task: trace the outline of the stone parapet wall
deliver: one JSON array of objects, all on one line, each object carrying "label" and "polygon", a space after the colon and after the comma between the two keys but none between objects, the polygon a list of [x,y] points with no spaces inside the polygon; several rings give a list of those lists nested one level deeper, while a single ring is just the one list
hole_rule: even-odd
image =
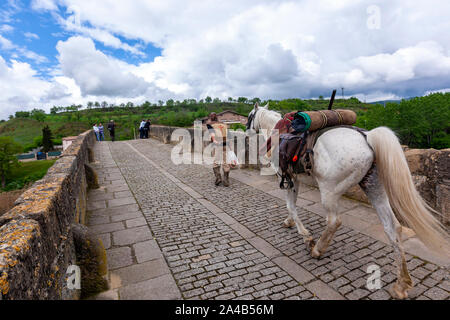
[{"label": "stone parapet wall", "polygon": [[68,289],[66,270],[71,265],[76,265],[76,253],[73,239],[72,226],[78,223],[84,224],[86,219],[86,204],[88,181],[86,174],[86,167],[92,157],[89,149],[95,142],[95,135],[91,129],[79,136],[54,164],[43,178],[35,183],[16,200],[15,205],[12,209],[0,217],[0,299],[77,299],[81,291]]},{"label": "stone parapet wall", "polygon": [[[230,137],[234,137],[234,146],[233,150],[238,150],[237,144],[237,140],[245,139],[245,155],[237,154],[238,159],[245,159],[245,161],[241,161],[240,168],[260,168],[261,164],[256,154],[260,147],[256,150],[251,150],[250,152],[249,144],[249,139],[244,132],[238,131],[231,131]],[[152,125],[150,128],[150,136],[163,142],[167,144],[171,143],[173,144],[177,144],[180,142],[172,139],[172,134],[175,130],[180,129],[184,129],[188,131],[190,135],[191,139],[191,151],[194,152],[194,128],[182,128],[178,127],[164,126]],[[210,144],[210,141],[203,141],[203,146],[204,148]],[[256,161],[250,161],[250,153],[252,151],[253,157],[251,158],[256,159],[257,163],[253,163]],[[228,143],[232,144],[231,138]]]}]

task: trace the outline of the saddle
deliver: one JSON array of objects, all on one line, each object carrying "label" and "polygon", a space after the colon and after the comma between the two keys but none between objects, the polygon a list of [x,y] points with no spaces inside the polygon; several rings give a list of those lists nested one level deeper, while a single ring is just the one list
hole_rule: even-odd
[{"label": "saddle", "polygon": [[306,131],[300,134],[286,133],[280,135],[279,156],[279,167],[281,171],[281,176],[280,189],[293,188],[292,176],[295,174],[304,173],[311,174],[313,170],[313,154],[314,156],[313,148],[318,137],[322,133],[319,131],[310,132]]}]

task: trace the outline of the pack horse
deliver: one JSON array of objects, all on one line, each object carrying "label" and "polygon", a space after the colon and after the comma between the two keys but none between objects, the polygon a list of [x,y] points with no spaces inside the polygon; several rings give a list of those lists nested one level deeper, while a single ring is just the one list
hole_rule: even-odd
[{"label": "pack horse", "polygon": [[[430,250],[450,257],[450,247],[446,230],[432,214],[433,209],[428,206],[417,192],[402,149],[397,137],[391,130],[385,127],[379,127],[369,131],[358,131],[348,127],[337,127],[330,128],[318,137],[312,149],[314,157],[311,174],[317,182],[321,197],[321,203],[327,212],[327,226],[316,243],[297,215],[296,205],[299,183],[297,175],[293,175],[292,184],[287,189],[287,204],[288,216],[283,223],[285,227],[296,226],[312,256],[318,258],[325,252],[341,223],[338,211],[340,197],[351,187],[359,184],[375,209],[396,254],[397,271],[397,280],[389,291],[394,298],[403,299],[408,297],[408,290],[414,286],[408,271],[401,239],[401,229],[399,220],[407,224]],[[259,132],[263,129],[270,133],[282,118],[279,113],[268,109],[268,104],[263,107],[256,103],[248,118],[247,128]]]}]

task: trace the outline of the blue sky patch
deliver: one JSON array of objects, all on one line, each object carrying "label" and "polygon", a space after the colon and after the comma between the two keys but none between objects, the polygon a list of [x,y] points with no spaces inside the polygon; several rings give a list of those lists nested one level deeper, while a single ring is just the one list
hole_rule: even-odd
[{"label": "blue sky patch", "polygon": [[[31,0],[26,1],[9,1],[0,11],[0,35],[10,41],[14,46],[14,48],[6,49],[2,48],[1,55],[7,61],[13,59],[30,64],[40,77],[47,79],[53,76],[47,72],[50,69],[54,69],[58,64],[56,45],[58,41],[64,41],[73,36],[81,34],[79,33],[65,30],[58,22],[57,17],[51,11],[36,11],[31,8]],[[139,49],[144,55],[134,54],[128,51],[118,48],[113,48],[93,39],[97,49],[111,56],[130,64],[137,65],[144,62],[151,62],[156,57],[161,55],[161,49],[140,40],[131,40],[119,35],[115,34],[113,35],[123,43],[133,47],[137,45]],[[69,17],[64,9],[57,12],[63,18]],[[93,28],[88,24],[83,24],[84,27]]]}]

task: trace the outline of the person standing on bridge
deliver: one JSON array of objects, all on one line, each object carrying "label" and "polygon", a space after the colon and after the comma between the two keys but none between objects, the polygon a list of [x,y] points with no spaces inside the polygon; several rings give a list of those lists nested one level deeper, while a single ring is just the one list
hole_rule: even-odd
[{"label": "person standing on bridge", "polygon": [[115,125],[113,120],[110,120],[110,124],[109,122],[107,129],[108,128],[112,142],[116,141],[115,140]]},{"label": "person standing on bridge", "polygon": [[144,119],[141,122],[139,127],[140,139],[143,139],[144,137],[144,127],[146,123]]},{"label": "person standing on bridge", "polygon": [[151,124],[150,119],[147,119],[146,123],[145,121],[144,130],[144,138],[148,139],[149,137],[150,126]]},{"label": "person standing on bridge", "polygon": [[[216,113],[213,112],[209,115],[207,123],[207,128],[210,134],[211,140],[214,144],[214,154],[213,171],[216,177],[215,184],[217,186],[223,182],[223,185],[227,187],[229,186],[229,178],[230,166],[227,162],[227,128],[226,124],[219,122]],[[220,170],[221,166],[224,174],[223,181]]]},{"label": "person standing on bridge", "polygon": [[100,141],[99,134],[99,129],[97,125],[97,123],[95,123],[93,127],[94,132],[96,136],[97,141]]},{"label": "person standing on bridge", "polygon": [[99,123],[98,129],[99,131],[99,141],[104,141],[104,128],[102,124],[103,123]]}]

